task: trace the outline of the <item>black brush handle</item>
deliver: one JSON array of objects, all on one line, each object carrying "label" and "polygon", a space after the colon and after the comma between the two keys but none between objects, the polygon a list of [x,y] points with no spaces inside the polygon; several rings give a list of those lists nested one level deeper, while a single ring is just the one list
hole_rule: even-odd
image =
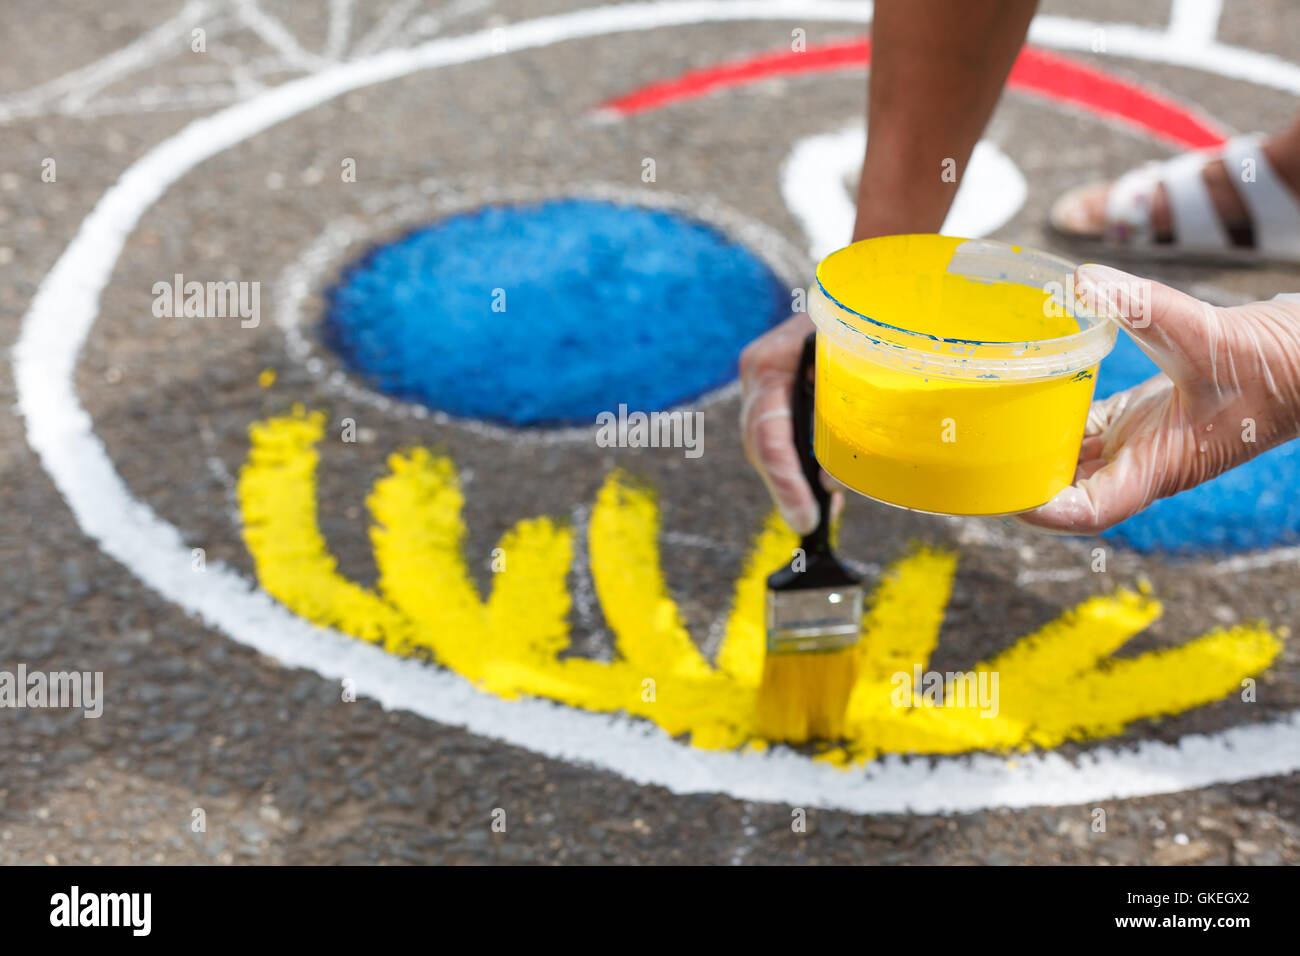
[{"label": "black brush handle", "polygon": [[816,528],[802,539],[802,547],[808,553],[829,551],[830,495],[820,479],[820,467],[814,455],[812,434],[814,411],[814,376],[816,352],[816,332],[806,336],[797,368],[791,403],[794,441],[803,473],[819,506],[819,519]]},{"label": "black brush handle", "polygon": [[791,562],[768,577],[769,590],[779,591],[852,586],[860,582],[860,577],[843,566],[833,554],[830,544],[830,494],[823,485],[820,476],[821,469],[814,455],[812,439],[815,391],[814,376],[816,349],[816,333],[810,333],[805,340],[798,365],[791,400],[794,441],[803,473],[819,506],[818,526],[802,538],[800,547],[806,557],[806,566],[797,572]]}]

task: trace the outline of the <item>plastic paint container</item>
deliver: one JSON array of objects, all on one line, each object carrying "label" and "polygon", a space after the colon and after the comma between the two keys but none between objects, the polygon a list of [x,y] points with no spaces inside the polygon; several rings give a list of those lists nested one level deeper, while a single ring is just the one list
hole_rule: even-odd
[{"label": "plastic paint container", "polygon": [[902,235],[863,240],[830,255],[820,263],[808,307],[817,330],[814,448],[821,466],[841,483],[875,500],[919,511],[960,515],[995,515],[1019,512],[1041,506],[1073,480],[1098,364],[1115,344],[1116,324],[1089,313],[1073,296],[1073,265],[1056,256],[991,240],[969,240],[931,235]]}]

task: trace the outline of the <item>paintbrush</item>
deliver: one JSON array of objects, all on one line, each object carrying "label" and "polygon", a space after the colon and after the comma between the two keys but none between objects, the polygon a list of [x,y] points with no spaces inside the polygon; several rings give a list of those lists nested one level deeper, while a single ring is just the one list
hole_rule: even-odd
[{"label": "paintbrush", "polygon": [[857,675],[857,652],[864,596],[860,577],[843,566],[832,551],[830,540],[830,496],[820,480],[820,470],[812,448],[813,384],[810,376],[815,363],[815,332],[805,339],[791,400],[794,438],[802,469],[818,503],[820,516],[818,526],[803,538],[791,561],[767,577],[766,650],[763,674],[757,700],[757,730],[767,739],[800,744],[811,739],[835,740],[842,737],[848,700]]}]

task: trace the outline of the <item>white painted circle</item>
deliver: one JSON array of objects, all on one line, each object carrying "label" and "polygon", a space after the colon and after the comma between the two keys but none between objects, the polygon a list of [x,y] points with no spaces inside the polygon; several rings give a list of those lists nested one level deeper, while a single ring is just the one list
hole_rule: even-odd
[{"label": "white painted circle", "polygon": [[[583,9],[386,52],[324,69],[193,122],[134,162],[106,192],[45,278],[25,315],[13,355],[18,402],[32,446],[83,530],[148,586],[213,628],[265,654],[333,679],[353,678],[359,691],[382,703],[562,760],[584,763],[678,793],[721,792],[739,798],[872,813],[968,811],[993,807],[1069,804],[1170,792],[1300,770],[1300,711],[1276,721],[1183,738],[1175,745],[1146,740],[1125,749],[1098,746],[1072,761],[1055,752],[1019,756],[1014,762],[984,755],[951,759],[889,757],[857,770],[841,770],[785,750],[713,753],[676,743],[649,723],[587,712],[540,700],[508,702],[478,691],[453,673],[389,655],[376,647],[298,618],[234,569],[213,563],[203,575],[192,574],[189,549],[177,529],[131,495],[112,463],[74,389],[75,361],[97,317],[98,301],[128,236],[144,213],[169,187],[200,163],[263,130],[345,92],[416,72],[581,38],[718,21],[771,20],[861,22],[870,18],[870,5],[823,0],[678,0]],[[1106,25],[1110,54],[1175,64],[1300,93],[1300,67],[1267,55],[1137,27]],[[1041,16],[1030,30],[1031,41],[1068,49],[1088,49],[1098,23]]]}]

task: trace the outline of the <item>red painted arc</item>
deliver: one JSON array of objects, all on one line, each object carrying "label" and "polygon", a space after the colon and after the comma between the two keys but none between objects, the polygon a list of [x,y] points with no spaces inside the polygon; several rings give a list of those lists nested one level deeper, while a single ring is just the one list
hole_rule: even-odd
[{"label": "red painted arc", "polygon": [[[1008,77],[1008,89],[1082,109],[1095,116],[1118,122],[1179,148],[1203,149],[1221,145],[1226,138],[1223,130],[1199,112],[1168,97],[1083,62],[1028,46],[1023,48]],[[861,69],[869,64],[871,51],[869,37],[812,46],[801,52],[782,50],[688,72],[669,80],[652,83],[603,104],[602,109],[626,116],[774,77]]]}]

